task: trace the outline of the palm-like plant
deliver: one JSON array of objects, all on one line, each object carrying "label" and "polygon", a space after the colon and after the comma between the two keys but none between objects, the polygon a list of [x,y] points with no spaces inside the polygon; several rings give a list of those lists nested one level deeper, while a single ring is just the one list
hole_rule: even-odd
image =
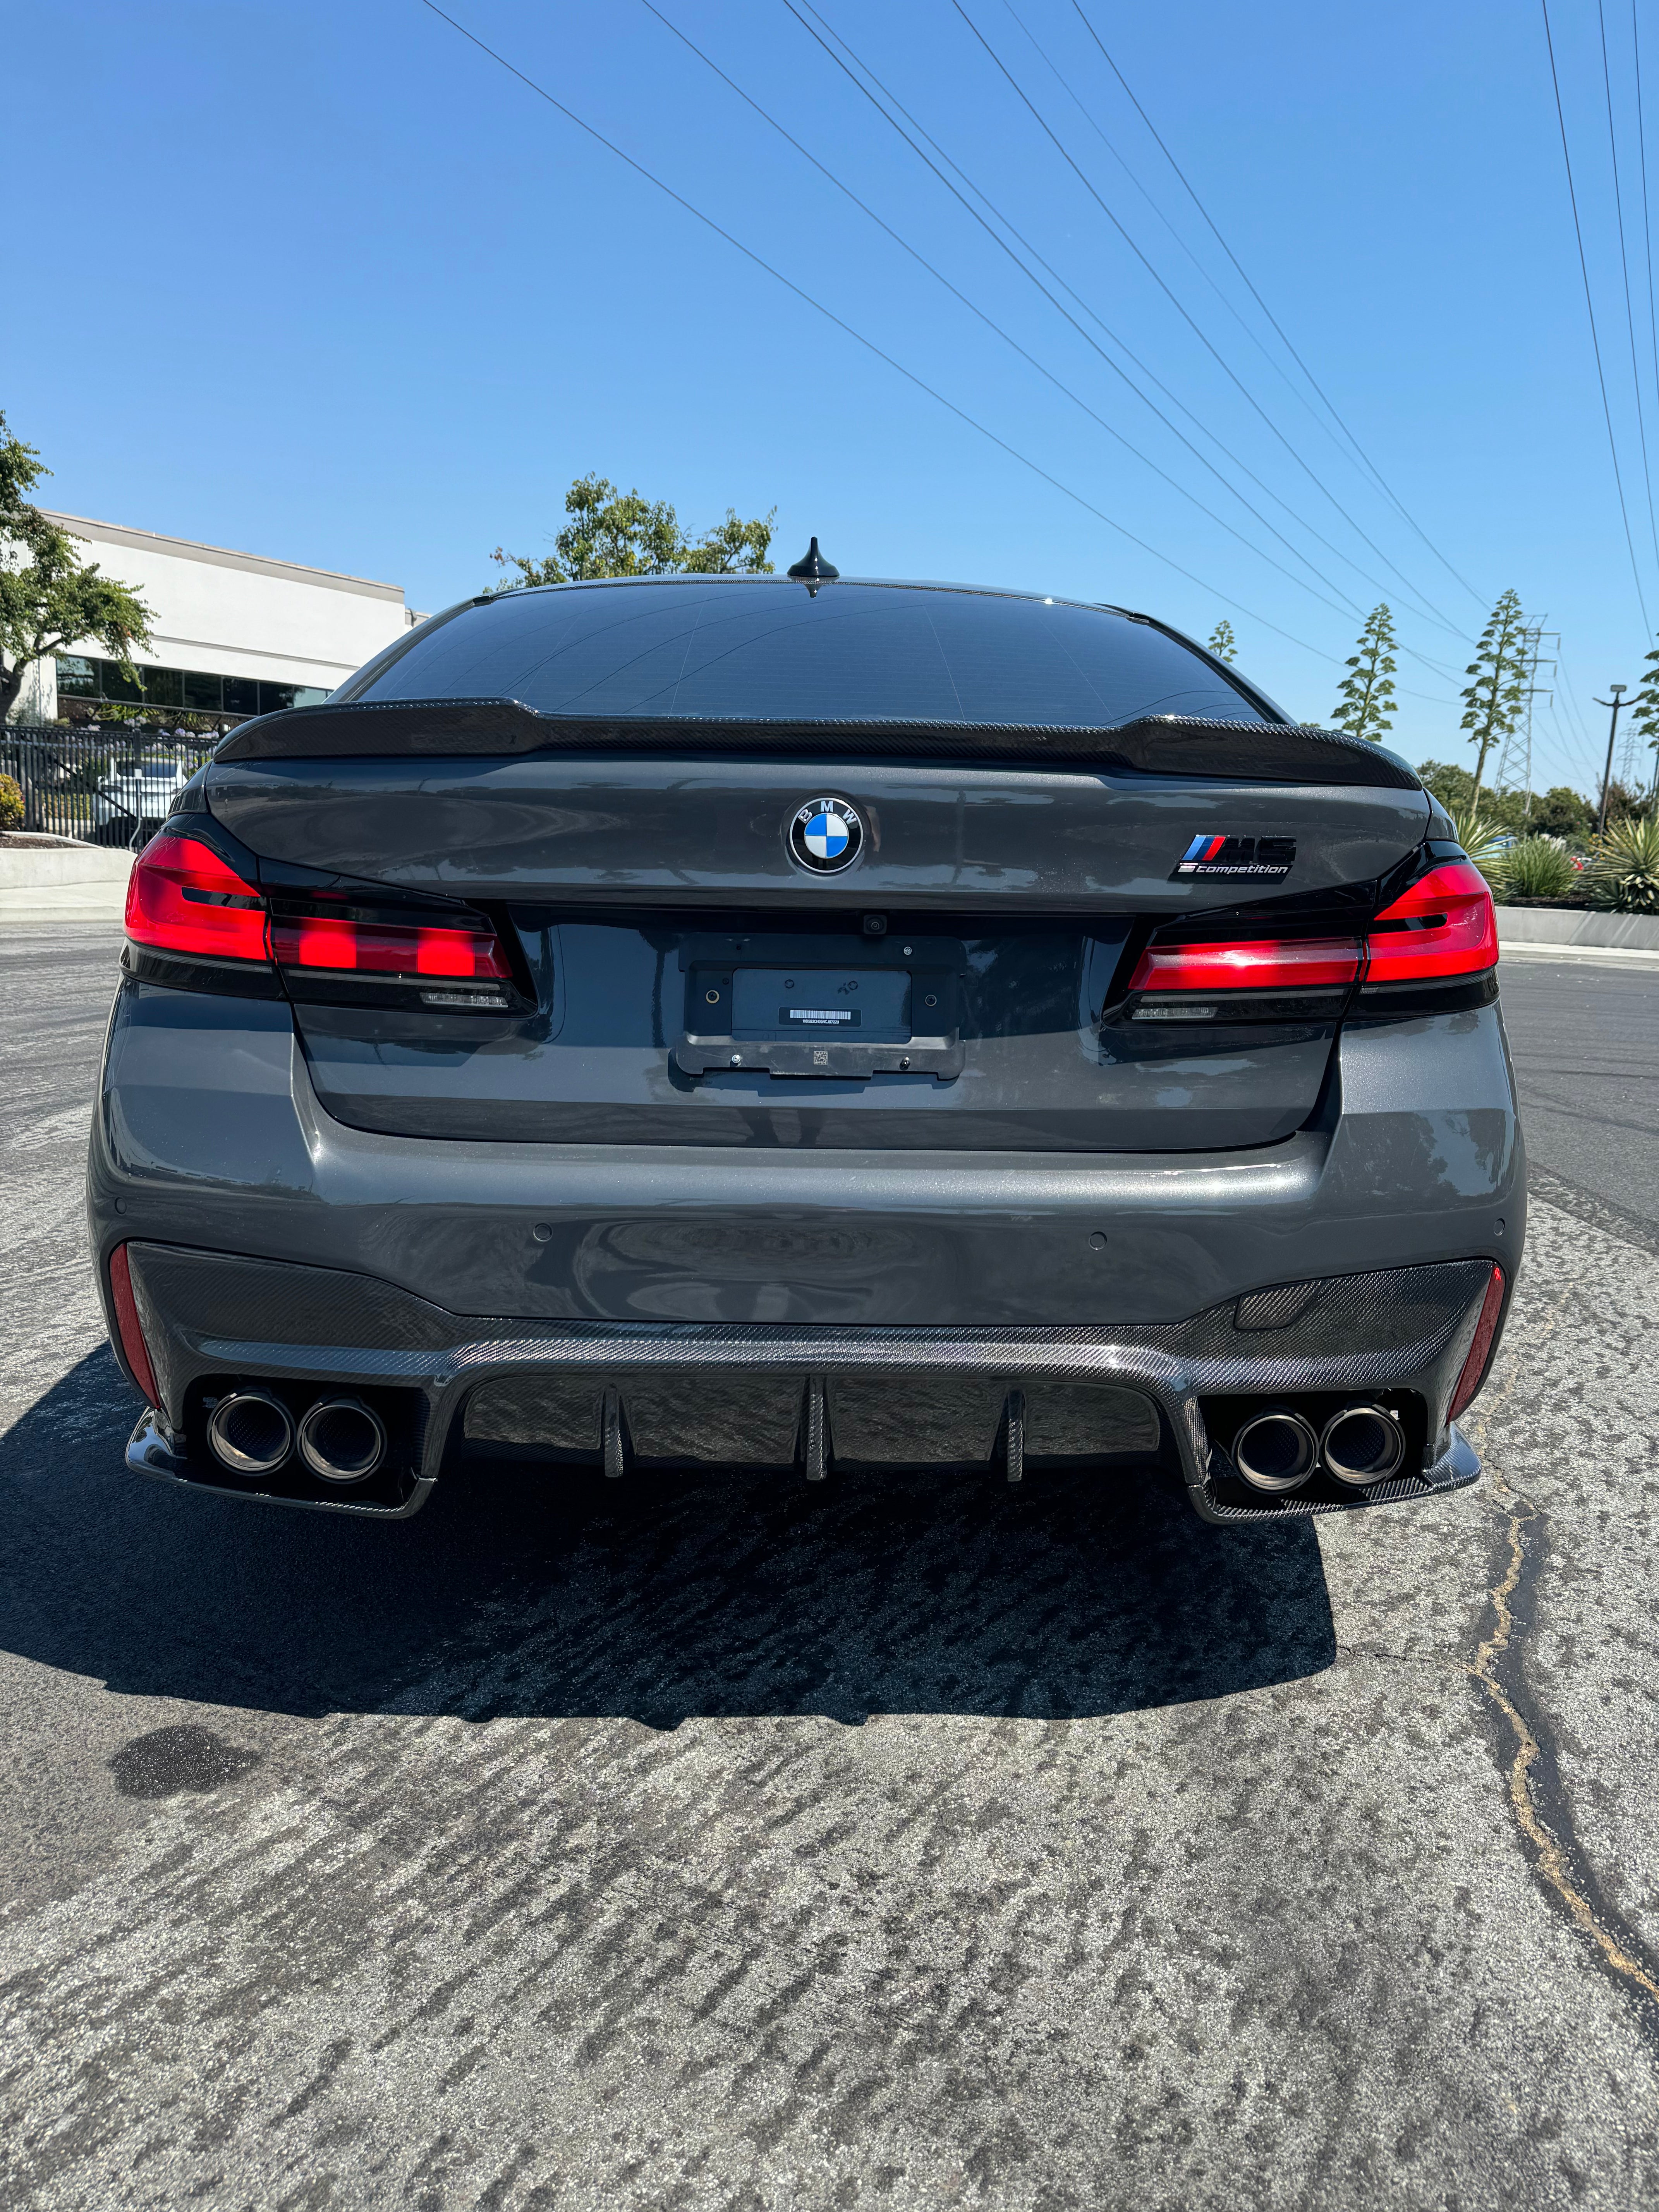
[{"label": "palm-like plant", "polygon": [[1640,817],[1626,817],[1611,825],[1599,842],[1586,876],[1592,902],[1603,910],[1635,914],[1659,914],[1659,817],[1651,814]]},{"label": "palm-like plant", "polygon": [[1501,882],[1507,861],[1508,848],[1506,834],[1495,822],[1473,810],[1451,809],[1450,815],[1457,841],[1466,855],[1495,888]]}]

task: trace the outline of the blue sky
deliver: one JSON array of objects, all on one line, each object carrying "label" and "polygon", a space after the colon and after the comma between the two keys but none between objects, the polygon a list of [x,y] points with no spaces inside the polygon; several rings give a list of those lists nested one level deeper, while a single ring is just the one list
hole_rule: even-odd
[{"label": "blue sky", "polygon": [[[571,477],[592,470],[674,501],[689,527],[775,507],[786,561],[816,532],[844,572],[994,581],[1144,608],[1201,635],[1230,618],[1246,669],[1295,713],[1326,720],[1364,611],[1387,596],[1403,639],[1395,744],[1414,758],[1464,757],[1455,695],[1486,605],[1510,584],[1562,640],[1553,703],[1538,702],[1534,781],[1593,785],[1607,723],[1592,695],[1639,680],[1645,628],[1619,515],[1539,13],[1486,0],[1337,10],[1305,0],[1085,6],[1102,39],[1281,325],[1413,522],[1345,452],[1066,0],[963,0],[963,7],[1129,235],[1126,239],[1035,122],[952,0],[817,0],[819,14],[1073,289],[1087,343],[946,192],[779,0],[659,0],[665,15],[1074,395],[1058,390],[878,228],[636,1],[445,0],[453,15],[903,367],[1132,534],[1127,538],[931,398],[605,151],[416,0],[56,3],[9,18],[7,109],[29,121],[6,167],[13,276],[0,343],[0,406],[54,468],[46,499],[64,509],[396,581],[428,610],[489,583],[491,548],[546,550]],[[1659,623],[1659,547],[1641,460],[1595,11],[1556,0],[1552,16],[1642,592]],[[1644,421],[1657,470],[1659,425],[1627,14],[1607,9]],[[1206,467],[1101,356],[1128,367],[1088,311],[1137,355]]]}]

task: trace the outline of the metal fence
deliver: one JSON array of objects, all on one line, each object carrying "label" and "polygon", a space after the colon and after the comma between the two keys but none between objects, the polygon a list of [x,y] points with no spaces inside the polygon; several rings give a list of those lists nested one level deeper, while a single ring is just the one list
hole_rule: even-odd
[{"label": "metal fence", "polygon": [[218,736],[156,732],[127,724],[84,725],[72,730],[9,723],[0,733],[0,773],[15,779],[23,793],[23,830],[48,833],[116,846],[140,844],[167,817],[188,778],[212,755]]}]

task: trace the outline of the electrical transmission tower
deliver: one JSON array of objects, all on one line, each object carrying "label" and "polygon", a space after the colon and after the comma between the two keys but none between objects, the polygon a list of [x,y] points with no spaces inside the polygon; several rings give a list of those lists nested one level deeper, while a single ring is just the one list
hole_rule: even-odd
[{"label": "electrical transmission tower", "polygon": [[1621,750],[1618,780],[1626,791],[1635,793],[1638,787],[1638,750],[1641,742],[1635,716],[1632,715]]},{"label": "electrical transmission tower", "polygon": [[1554,667],[1555,660],[1541,659],[1541,646],[1547,637],[1559,643],[1560,634],[1546,631],[1541,623],[1522,631],[1527,668],[1526,707],[1524,723],[1504,738],[1493,787],[1497,792],[1522,788],[1525,793],[1525,817],[1529,820],[1533,795],[1533,720],[1534,700],[1540,696],[1553,696],[1547,687],[1540,689],[1536,680],[1540,666]]}]

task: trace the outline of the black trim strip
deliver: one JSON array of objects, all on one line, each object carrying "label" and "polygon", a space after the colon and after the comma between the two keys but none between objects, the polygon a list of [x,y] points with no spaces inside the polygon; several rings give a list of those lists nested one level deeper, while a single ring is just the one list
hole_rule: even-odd
[{"label": "black trim strip", "polygon": [[281,999],[285,995],[276,969],[267,962],[199,959],[165,954],[128,939],[122,951],[121,964],[125,973],[137,981],[185,990],[267,1000]]},{"label": "black trim strip", "polygon": [[1411,981],[1364,985],[1357,993],[1350,1018],[1401,1018],[1419,1014],[1437,1014],[1472,1010],[1495,1003],[1500,994],[1496,968],[1475,975],[1431,981]]}]

